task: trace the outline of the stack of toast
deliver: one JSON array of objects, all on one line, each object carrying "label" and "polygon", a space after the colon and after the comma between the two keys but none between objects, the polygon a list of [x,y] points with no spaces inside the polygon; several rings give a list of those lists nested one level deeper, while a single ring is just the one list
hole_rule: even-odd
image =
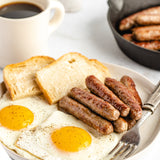
[{"label": "stack of toast", "polygon": [[89,59],[79,53],[74,52],[68,53],[56,60],[50,57],[44,56],[39,56],[33,57],[23,62],[6,66],[3,71],[3,76],[4,82],[12,100],[16,100],[22,98],[30,96],[34,96],[43,93],[45,97],[49,104],[55,103],[59,100],[64,96],[67,95],[71,88],[76,87],[85,88],[85,78],[89,75],[93,74],[102,81],[104,81],[105,76],[109,76],[109,72],[107,68],[103,64],[96,60]]}]

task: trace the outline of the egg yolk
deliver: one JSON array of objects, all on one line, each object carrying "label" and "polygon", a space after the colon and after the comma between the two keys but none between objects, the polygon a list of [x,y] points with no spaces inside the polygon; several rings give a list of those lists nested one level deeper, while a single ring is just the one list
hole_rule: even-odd
[{"label": "egg yolk", "polygon": [[86,131],[83,129],[77,127],[71,126],[66,126],[68,127],[63,127],[54,131],[51,135],[51,139],[58,149],[60,149],[64,151],[71,152],[76,152],[84,149],[89,146],[90,146],[92,140],[90,134]]},{"label": "egg yolk", "polygon": [[2,126],[12,130],[19,130],[25,128],[33,122],[34,118],[34,114],[27,108],[23,106],[15,105],[11,105],[6,107],[1,110],[0,111],[0,123]]}]

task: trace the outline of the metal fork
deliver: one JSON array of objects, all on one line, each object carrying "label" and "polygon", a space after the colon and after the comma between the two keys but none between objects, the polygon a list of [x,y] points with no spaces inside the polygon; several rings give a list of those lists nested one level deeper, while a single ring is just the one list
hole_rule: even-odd
[{"label": "metal fork", "polygon": [[153,114],[160,102],[160,82],[159,82],[153,93],[150,95],[146,103],[142,106],[143,110],[143,114],[142,117],[133,128],[126,132],[122,137],[118,143],[113,150],[109,153],[109,157],[112,157],[111,160],[122,160],[128,157],[134,153],[138,146],[140,142],[140,138],[139,129],[140,127],[148,117],[152,114]]}]

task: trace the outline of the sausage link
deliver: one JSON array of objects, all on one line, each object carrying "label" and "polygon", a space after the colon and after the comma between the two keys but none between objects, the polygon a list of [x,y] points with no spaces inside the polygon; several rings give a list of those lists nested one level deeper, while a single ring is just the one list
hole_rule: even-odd
[{"label": "sausage link", "polygon": [[160,41],[156,41],[142,42],[135,41],[132,37],[132,34],[128,33],[130,34],[125,34],[121,35],[124,36],[122,37],[129,41],[141,47],[152,50],[160,50]]},{"label": "sausage link", "polygon": [[95,76],[91,75],[86,78],[86,85],[89,90],[96,95],[100,97],[109,103],[113,106],[118,110],[119,110],[120,113],[122,117],[126,117],[129,114],[130,108],[125,104],[110,90],[98,79]]},{"label": "sausage link", "polygon": [[136,121],[135,119],[132,119],[128,117],[126,117],[125,120],[127,121],[128,125],[128,130],[130,130],[134,125],[135,127]]},{"label": "sausage link", "polygon": [[113,122],[114,130],[115,132],[120,133],[121,133],[128,130],[128,124],[126,120],[120,117],[119,118],[119,119]]},{"label": "sausage link", "polygon": [[147,41],[156,40],[160,40],[160,25],[156,25],[152,26],[148,26],[138,27],[134,28],[132,34],[133,34],[133,38],[138,41]]},{"label": "sausage link", "polygon": [[107,77],[105,80],[105,85],[111,89],[123,102],[129,106],[131,110],[130,111],[130,115],[131,119],[139,120],[141,118],[142,114],[142,109],[141,107],[135,99],[131,92],[129,91],[127,87],[120,82],[114,79],[110,78]]},{"label": "sausage link", "polygon": [[113,127],[111,123],[97,115],[93,113],[87,108],[81,104],[74,100],[66,96],[59,101],[58,107],[59,109],[64,111],[70,114],[71,114],[82,121],[86,124],[93,128],[102,134],[107,135],[113,132]]},{"label": "sausage link", "polygon": [[139,15],[135,18],[135,22],[140,25],[144,25],[142,26],[147,25],[160,25],[160,15],[158,14],[141,14],[143,15]]},{"label": "sausage link", "polygon": [[140,106],[142,106],[142,102],[140,97],[136,89],[136,86],[134,82],[131,77],[125,75],[125,76],[122,77],[120,81],[128,88],[133,95],[135,99],[136,99]]},{"label": "sausage link", "polygon": [[119,29],[122,31],[128,30],[131,29],[135,24],[136,26],[135,18],[136,20],[136,17],[142,14],[160,14],[160,6],[156,6],[158,7],[153,7],[140,11],[133,14],[121,20],[119,25]]},{"label": "sausage link", "polygon": [[112,105],[100,98],[96,96],[85,90],[80,89],[75,87],[76,88],[72,88],[69,94],[70,96],[79,102],[86,106],[93,111],[98,114],[107,119],[111,121],[114,121],[118,119],[120,114],[118,110],[113,107]]},{"label": "sausage link", "polygon": [[127,41],[133,42],[132,34],[130,33],[126,33],[122,35],[124,39],[129,40]]},{"label": "sausage link", "polygon": [[142,42],[138,42],[134,41],[133,43],[141,47],[152,50],[160,50],[160,41],[156,40],[156,41]]}]

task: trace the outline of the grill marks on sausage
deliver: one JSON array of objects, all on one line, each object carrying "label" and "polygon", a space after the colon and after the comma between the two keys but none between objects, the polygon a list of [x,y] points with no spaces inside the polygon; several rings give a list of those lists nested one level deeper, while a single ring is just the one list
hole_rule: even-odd
[{"label": "grill marks on sausage", "polygon": [[132,94],[125,85],[124,85],[120,82],[114,79],[110,78],[107,77],[105,80],[105,85],[111,89],[122,101],[130,107],[130,115],[131,119],[139,120],[141,118],[142,114],[142,109],[138,102],[137,102]]},{"label": "grill marks on sausage", "polygon": [[107,135],[113,132],[113,128],[112,123],[104,119],[99,116],[98,116],[92,112],[87,108],[81,104],[74,100],[66,96],[59,101],[59,103],[58,107],[61,111],[61,109],[66,112],[70,114],[71,114],[85,123],[96,130],[102,134]]},{"label": "grill marks on sausage", "polygon": [[86,78],[86,85],[89,90],[96,95],[100,97],[109,103],[113,106],[118,110],[119,110],[122,117],[126,117],[129,114],[130,108],[125,104],[110,90],[99,80],[94,76],[92,75]]},{"label": "grill marks on sausage", "polygon": [[70,96],[75,99],[79,102],[91,109],[93,111],[105,118],[111,121],[113,121],[117,120],[120,114],[118,110],[113,107],[112,105],[100,98],[92,94],[85,90],[78,88],[74,87],[76,88],[72,88],[70,92]]}]

